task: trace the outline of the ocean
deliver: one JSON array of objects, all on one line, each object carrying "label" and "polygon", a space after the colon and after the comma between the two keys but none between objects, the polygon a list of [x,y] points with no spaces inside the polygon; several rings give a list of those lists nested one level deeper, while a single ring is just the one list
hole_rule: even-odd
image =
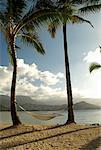
[{"label": "ocean", "polygon": [[[41,120],[34,118],[25,112],[20,111],[19,113],[18,111],[18,114],[20,118],[23,123],[32,124],[46,125],[50,125],[63,124],[67,121],[68,114],[67,111],[62,110],[60,111],[36,111],[32,112],[32,113],[36,112],[34,113],[44,114],[57,113],[62,115],[63,116],[59,116],[50,120],[46,121]],[[74,113],[75,117],[75,121],[79,124],[93,124],[97,123],[101,124],[101,109],[94,110],[94,109],[92,110],[75,110]],[[8,111],[1,111],[0,114],[0,123],[10,123],[12,122],[10,112]]]}]

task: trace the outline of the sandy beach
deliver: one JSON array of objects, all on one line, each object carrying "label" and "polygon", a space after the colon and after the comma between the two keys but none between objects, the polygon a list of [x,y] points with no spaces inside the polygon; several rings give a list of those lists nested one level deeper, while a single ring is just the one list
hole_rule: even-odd
[{"label": "sandy beach", "polygon": [[9,125],[0,125],[0,149],[3,150],[9,149],[10,150],[27,150],[25,149],[32,150],[80,150],[101,150],[101,126],[99,125],[85,125],[69,124],[71,125],[55,126],[43,126],[33,125],[35,126],[29,125],[21,125],[17,127],[13,127]]}]

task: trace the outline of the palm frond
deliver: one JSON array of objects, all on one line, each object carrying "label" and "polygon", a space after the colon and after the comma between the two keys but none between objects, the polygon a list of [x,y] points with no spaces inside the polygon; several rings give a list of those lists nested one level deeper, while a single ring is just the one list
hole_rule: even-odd
[{"label": "palm frond", "polygon": [[76,5],[80,5],[85,3],[87,0],[71,0],[71,3]]},{"label": "palm frond", "polygon": [[87,5],[92,5],[99,4],[101,1],[99,0],[85,0]]},{"label": "palm frond", "polygon": [[87,5],[85,6],[91,5],[95,5],[100,3],[101,1],[99,0],[71,0],[71,3],[78,6],[83,5]]},{"label": "palm frond", "polygon": [[38,29],[39,27],[39,26],[36,21],[36,26],[35,23],[31,22],[27,23],[29,24],[25,24],[27,25],[23,27],[22,30],[22,31],[27,32],[25,31],[30,32],[32,32],[36,30],[35,27],[37,26]]},{"label": "palm frond", "polygon": [[74,15],[71,17],[71,20],[73,24],[76,23],[87,23],[90,24],[94,29],[94,27],[90,21],[78,16]]},{"label": "palm frond", "polygon": [[94,5],[86,6],[82,8],[79,9],[79,13],[83,14],[87,14],[93,12],[91,13],[97,12],[101,10],[101,4],[97,4],[99,5]]},{"label": "palm frond", "polygon": [[24,0],[7,0],[6,5],[7,5],[5,13],[5,17],[8,19],[11,17],[14,21],[15,22],[16,22],[22,18],[22,15],[23,11],[26,7],[26,1]]},{"label": "palm frond", "polygon": [[71,18],[72,15],[77,11],[75,7],[70,3],[66,3],[62,6],[59,6],[58,10],[61,14],[61,19],[63,23],[65,23],[70,22]]},{"label": "palm frond", "polygon": [[48,25],[48,30],[52,38],[55,38],[56,32],[56,31],[59,27],[60,26],[60,22],[56,19]]},{"label": "palm frond", "polygon": [[0,21],[0,32],[3,31],[5,31],[5,27],[1,20]]},{"label": "palm frond", "polygon": [[2,12],[0,10],[0,21],[1,19],[3,23],[4,21],[4,16]]},{"label": "palm frond", "polygon": [[15,45],[15,49],[19,49],[21,48],[17,45]]},{"label": "palm frond", "polygon": [[90,74],[93,70],[96,70],[100,68],[101,68],[101,65],[97,63],[92,63],[89,67]]},{"label": "palm frond", "polygon": [[37,0],[36,6],[35,7],[39,9],[46,8],[51,8],[49,9],[54,8],[55,4],[52,0]]},{"label": "palm frond", "polygon": [[46,23],[53,20],[57,18],[60,19],[61,18],[61,14],[55,9],[42,9],[36,10],[34,11],[33,9],[29,11],[22,19],[20,23],[16,26],[15,30],[15,34],[25,26],[29,24],[31,22],[33,22],[34,25],[38,25],[43,23],[42,22]]},{"label": "palm frond", "polygon": [[18,35],[24,43],[28,44],[35,47],[36,51],[40,53],[41,54],[45,54],[45,51],[42,45],[42,44],[39,39],[38,35],[35,33],[31,34],[33,33],[29,34],[31,33],[25,33],[21,34],[18,34]]},{"label": "palm frond", "polygon": [[0,30],[3,28],[5,28],[5,18],[2,12],[0,10]]},{"label": "palm frond", "polygon": [[49,23],[48,30],[52,38],[55,38],[56,32],[56,28],[57,28],[55,24],[51,23],[50,25]]}]

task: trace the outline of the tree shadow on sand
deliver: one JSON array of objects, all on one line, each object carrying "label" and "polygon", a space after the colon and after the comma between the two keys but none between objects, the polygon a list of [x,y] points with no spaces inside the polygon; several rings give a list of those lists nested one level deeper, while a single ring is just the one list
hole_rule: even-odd
[{"label": "tree shadow on sand", "polygon": [[[0,137],[0,140],[8,138],[17,136],[25,134],[39,131],[53,129],[58,128],[63,126],[65,125],[54,125],[56,126],[51,126],[44,129],[38,129],[33,127],[35,126],[32,126],[32,128],[26,131],[26,130],[18,132],[19,133],[10,133],[10,135],[5,135],[2,137]],[[7,127],[6,127],[2,129],[0,129],[0,131],[6,131],[10,130],[13,131],[11,130],[16,129],[16,126],[9,126]]]},{"label": "tree shadow on sand", "polygon": [[98,137],[87,144],[82,146],[81,150],[95,150],[101,146],[101,137],[100,136]]},{"label": "tree shadow on sand", "polygon": [[[54,137],[61,136],[66,134],[74,133],[74,132],[81,131],[81,130],[90,129],[90,128],[96,128],[96,127],[88,127],[83,129],[77,129],[72,131],[66,131],[61,133],[56,133],[56,134],[50,135],[50,136],[48,135],[48,136],[47,135],[45,137],[41,137],[37,139],[37,138],[36,139],[32,139],[33,140],[23,141],[23,142],[19,141],[17,143],[13,143],[14,144],[10,143],[7,145],[2,146],[2,148],[12,148],[16,146],[19,146],[24,144],[29,144],[34,142],[43,141],[47,139],[50,139]],[[23,133],[23,135],[25,135],[26,136],[26,133]],[[8,137],[6,137],[1,139],[2,140]],[[18,134],[18,135],[21,135],[22,133]],[[15,135],[13,135],[11,137],[14,137]],[[50,128],[50,129],[54,129],[54,127],[53,128]],[[34,131],[31,131],[29,133]],[[44,129],[47,130],[47,129]],[[57,127],[58,128],[58,126]],[[10,136],[8,138],[10,137]],[[55,127],[56,128],[56,127]],[[49,129],[48,130],[49,130]],[[20,138],[20,137],[19,137]],[[92,150],[93,150],[93,149]],[[95,149],[94,150],[95,150]]]},{"label": "tree shadow on sand", "polygon": [[[27,126],[22,126],[26,128],[26,129],[21,130],[23,131],[19,131],[19,128],[16,126],[11,126],[13,125],[6,127],[2,129],[0,129],[0,131],[11,131],[9,135],[2,135],[4,136],[0,137],[0,140],[6,139],[7,138],[14,137],[25,134],[25,135],[29,133],[41,131],[46,130],[58,128],[66,126],[67,125],[56,125],[52,126],[42,129],[39,128],[38,130],[36,127],[32,126],[32,128],[28,130],[26,130],[27,128]],[[96,126],[90,126],[92,127],[87,127],[83,129],[77,129],[76,131],[88,129],[92,128],[96,128]],[[18,130],[18,134],[17,132],[15,133],[16,132],[12,133],[12,131],[13,129]]]}]

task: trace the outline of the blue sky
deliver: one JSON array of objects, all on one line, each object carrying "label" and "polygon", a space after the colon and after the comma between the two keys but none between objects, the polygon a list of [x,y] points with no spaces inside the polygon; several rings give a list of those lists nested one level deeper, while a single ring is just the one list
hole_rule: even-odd
[{"label": "blue sky", "polygon": [[[17,51],[18,61],[19,66],[18,67],[18,80],[17,94],[27,95],[32,97],[34,99],[39,99],[37,100],[46,99],[46,102],[47,101],[51,99],[54,100],[54,99],[58,102],[63,101],[64,103],[66,95],[65,90],[65,79],[63,76],[65,71],[64,70],[64,54],[63,47],[62,28],[61,28],[57,31],[56,38],[52,39],[46,29],[42,27],[39,31],[40,38],[46,50],[46,54],[43,56],[39,54],[37,54],[33,48],[28,46],[24,45],[18,41],[17,42],[20,47],[21,45],[21,49]],[[95,72],[90,75],[88,69],[89,65],[92,61],[96,61],[100,63],[99,60],[98,56],[101,57],[100,55],[98,46],[101,44],[101,11],[100,13],[92,14],[88,16],[84,16],[84,18],[86,18],[90,20],[94,26],[94,28],[92,28],[89,24],[83,23],[85,24],[71,25],[67,25],[67,34],[69,55],[70,65],[71,77],[73,92],[73,96],[76,97],[76,102],[80,98],[101,98],[100,90],[98,89],[101,89],[100,85],[101,77],[100,78],[101,72],[101,70]],[[4,94],[4,93],[8,94],[10,90],[10,84],[6,84],[11,81],[11,76],[8,76],[12,73],[12,69],[9,62],[9,58],[7,53],[7,49],[5,41],[2,35],[0,33],[0,66],[1,82],[5,79],[5,84],[1,83],[2,87],[1,91],[0,89],[0,94]],[[29,68],[30,76],[27,76],[29,73],[25,71],[25,75],[23,71],[22,73],[23,75],[24,76],[20,75],[19,70],[21,70],[22,72],[25,68]],[[28,85],[28,80],[30,84],[29,87],[31,88],[32,92],[32,93],[28,92],[25,88],[26,85]],[[32,76],[31,75],[33,71],[37,72],[37,74]],[[38,90],[39,92],[40,98],[37,97],[34,93],[38,94]],[[100,99],[99,101],[98,99],[96,103],[100,103],[101,105],[101,103]],[[21,92],[20,88],[23,88],[22,92],[21,94]],[[95,103],[93,100],[89,102],[91,102]],[[23,82],[23,87],[21,82]],[[96,54],[97,53],[99,54],[96,56]],[[46,82],[46,81],[50,83],[46,83]],[[46,78],[47,80],[43,79]],[[30,69],[33,68],[33,70]],[[9,85],[9,87],[6,86]],[[21,69],[22,66],[22,70]]]}]

